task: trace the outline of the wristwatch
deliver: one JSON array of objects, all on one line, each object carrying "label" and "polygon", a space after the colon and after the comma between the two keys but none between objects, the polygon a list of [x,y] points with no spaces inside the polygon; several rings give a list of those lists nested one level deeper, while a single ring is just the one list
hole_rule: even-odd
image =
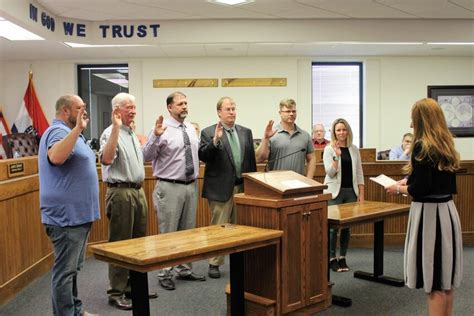
[{"label": "wristwatch", "polygon": [[333,156],[333,161],[339,161],[340,159],[340,157],[338,156]]}]

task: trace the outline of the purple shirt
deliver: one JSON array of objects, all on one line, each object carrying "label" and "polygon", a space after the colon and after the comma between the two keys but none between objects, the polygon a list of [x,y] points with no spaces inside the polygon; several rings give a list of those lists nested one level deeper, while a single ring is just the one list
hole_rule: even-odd
[{"label": "purple shirt", "polygon": [[150,133],[147,142],[143,148],[143,153],[145,161],[152,161],[153,177],[184,181],[198,178],[199,172],[199,162],[198,153],[199,141],[194,128],[189,122],[184,122],[185,128],[190,140],[193,159],[194,171],[194,175],[190,178],[186,178],[185,171],[185,150],[181,123],[171,117],[164,120],[163,125],[167,127],[164,133],[158,137],[154,134],[154,127]]}]

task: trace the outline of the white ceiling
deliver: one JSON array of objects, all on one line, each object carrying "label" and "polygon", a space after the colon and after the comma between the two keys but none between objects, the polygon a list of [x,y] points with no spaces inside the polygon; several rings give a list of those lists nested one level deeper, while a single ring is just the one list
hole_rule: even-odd
[{"label": "white ceiling", "polygon": [[37,0],[40,4],[58,16],[94,21],[117,20],[169,20],[192,19],[306,19],[334,18],[365,19],[371,18],[384,19],[472,19],[474,15],[474,1],[470,0],[258,0],[244,5],[236,6],[217,5],[204,0],[71,0]]},{"label": "white ceiling", "polygon": [[[251,3],[239,6],[229,6],[219,5],[202,0],[37,0],[38,4],[59,17],[77,19],[86,21],[147,20],[159,21],[200,20],[214,20],[218,21],[238,19],[266,20],[311,19],[341,19],[345,20],[378,19],[382,22],[388,19],[415,20],[440,19],[444,21],[451,20],[474,20],[474,0],[256,0]],[[157,57],[256,56],[374,56],[378,55],[409,56],[474,56],[474,46],[464,45],[459,46],[445,45],[432,46],[426,45],[388,45],[380,44],[364,45],[356,44],[295,42],[291,43],[257,43],[253,42],[219,43],[184,43],[162,44],[148,47],[88,48],[72,49],[55,40],[15,42],[0,38],[0,60],[88,59],[121,59]],[[474,41],[474,26],[471,33],[466,35],[470,42]]]}]

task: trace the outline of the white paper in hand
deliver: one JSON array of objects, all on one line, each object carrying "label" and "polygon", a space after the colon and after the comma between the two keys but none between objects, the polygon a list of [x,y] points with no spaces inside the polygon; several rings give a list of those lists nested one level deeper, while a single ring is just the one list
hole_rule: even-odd
[{"label": "white paper in hand", "polygon": [[378,175],[380,176],[374,177],[370,177],[370,181],[371,180],[383,186],[384,188],[392,185],[396,183],[397,181],[383,174]]}]

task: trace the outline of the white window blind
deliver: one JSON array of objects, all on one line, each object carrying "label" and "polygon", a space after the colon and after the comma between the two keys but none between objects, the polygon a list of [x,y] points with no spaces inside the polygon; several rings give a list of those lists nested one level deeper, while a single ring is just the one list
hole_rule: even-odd
[{"label": "white window blind", "polygon": [[353,136],[353,143],[361,148],[362,143],[361,140],[362,136],[361,129],[361,112],[362,107],[361,88],[362,83],[361,80],[362,63],[356,63],[350,64],[346,63],[314,63],[312,69],[312,105],[313,113],[312,120],[313,124],[322,122],[326,129],[326,133],[325,138],[330,140],[330,129],[333,121],[338,118],[343,118],[347,120],[352,128]]}]

